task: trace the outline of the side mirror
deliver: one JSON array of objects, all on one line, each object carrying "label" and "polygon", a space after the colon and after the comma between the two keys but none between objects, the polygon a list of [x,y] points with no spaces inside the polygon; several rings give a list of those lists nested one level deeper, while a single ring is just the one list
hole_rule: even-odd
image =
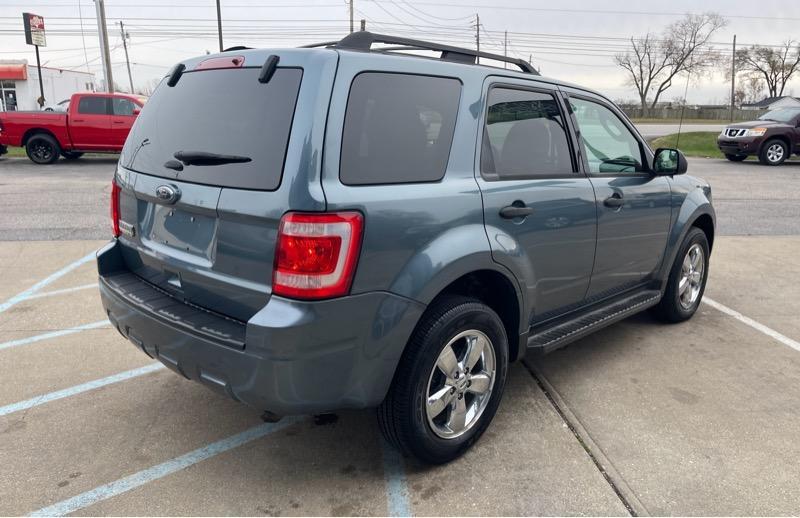
[{"label": "side mirror", "polygon": [[655,153],[653,170],[656,175],[663,176],[685,174],[688,168],[688,163],[682,152],[676,149],[664,148],[658,148]]},{"label": "side mirror", "polygon": [[132,114],[133,116],[137,116],[140,114],[141,110],[141,108],[137,107],[133,109]]}]

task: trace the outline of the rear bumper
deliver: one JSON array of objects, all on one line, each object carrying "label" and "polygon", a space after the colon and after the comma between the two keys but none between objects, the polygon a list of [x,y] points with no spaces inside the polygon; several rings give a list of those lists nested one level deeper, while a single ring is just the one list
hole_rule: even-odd
[{"label": "rear bumper", "polygon": [[128,287],[133,282],[122,261],[118,243],[114,241],[99,251],[97,256],[102,302],[110,320],[121,333],[144,352],[186,378],[197,381],[232,398],[279,415],[310,414],[347,408],[376,407],[384,398],[405,345],[425,307],[420,303],[385,292],[373,292],[324,301],[308,302],[290,300],[272,296],[266,306],[246,323],[229,322],[226,328],[220,320],[227,320],[172,298],[168,312],[153,310],[170,301],[152,302],[166,295],[144,283],[136,290],[120,287],[120,276],[127,276]]}]

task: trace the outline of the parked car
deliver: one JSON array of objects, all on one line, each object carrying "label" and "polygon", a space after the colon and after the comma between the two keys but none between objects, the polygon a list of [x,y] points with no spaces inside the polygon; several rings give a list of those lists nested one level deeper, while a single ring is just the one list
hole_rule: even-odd
[{"label": "parked car", "polygon": [[[111,323],[138,348],[176,372],[264,412],[264,419],[375,406],[385,438],[404,452],[430,463],[448,462],[469,448],[489,426],[504,391],[509,363],[527,355],[545,354],[646,308],[670,323],[688,320],[698,308],[706,283],[716,219],[707,182],[684,174],[688,163],[677,149],[652,150],[623,113],[606,96],[541,76],[525,61],[426,42],[359,31],[326,48],[241,50],[181,61],[159,85],[127,140],[112,184],[111,209],[114,239],[97,253],[101,299]],[[440,52],[440,60],[372,48],[381,44]],[[518,65],[520,72],[475,64],[477,56]]]},{"label": "parked car", "polygon": [[145,97],[127,94],[89,93],[76,93],[70,98],[68,112],[0,112],[0,154],[5,153],[8,145],[25,147],[27,155],[36,164],[52,164],[61,156],[67,159],[77,159],[86,152],[105,153],[119,153],[138,114],[146,101]]},{"label": "parked car", "polygon": [[761,164],[774,166],[782,164],[792,154],[800,153],[800,108],[783,108],[768,112],[754,121],[734,123],[724,128],[718,137],[718,147],[728,160],[737,162],[745,160],[749,156],[757,155]]},{"label": "parked car", "polygon": [[42,110],[45,111],[67,112],[69,107],[70,99],[66,99],[59,102],[53,105],[46,105]]}]

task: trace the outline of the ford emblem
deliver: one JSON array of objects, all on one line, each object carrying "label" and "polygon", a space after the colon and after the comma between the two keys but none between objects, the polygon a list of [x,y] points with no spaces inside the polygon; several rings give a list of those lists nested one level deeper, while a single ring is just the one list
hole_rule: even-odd
[{"label": "ford emblem", "polygon": [[155,193],[157,198],[165,203],[172,204],[178,200],[180,196],[180,190],[176,186],[170,185],[162,185],[157,187]]}]

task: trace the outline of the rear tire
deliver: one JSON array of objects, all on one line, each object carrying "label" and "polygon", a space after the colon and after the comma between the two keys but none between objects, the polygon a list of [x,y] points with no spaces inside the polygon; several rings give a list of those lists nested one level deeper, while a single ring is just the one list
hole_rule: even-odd
[{"label": "rear tire", "polygon": [[57,161],[61,153],[60,147],[57,141],[51,136],[45,133],[39,133],[31,136],[26,143],[26,153],[29,159],[35,163],[42,165],[51,164]]},{"label": "rear tire", "polygon": [[672,266],[666,288],[661,300],[653,309],[653,313],[660,319],[666,322],[675,323],[687,320],[693,316],[699,306],[703,296],[709,271],[709,247],[707,238],[704,232],[696,227],[692,227],[686,236]]},{"label": "rear tire", "polygon": [[389,392],[377,411],[379,425],[386,440],[406,455],[411,455],[426,463],[441,464],[457,458],[474,444],[490,424],[501,400],[508,368],[508,345],[505,330],[501,320],[493,310],[476,299],[452,296],[444,298],[428,308],[411,337],[396,370]]},{"label": "rear tire", "polygon": [[62,155],[65,159],[70,160],[76,160],[83,156],[84,152],[78,152],[62,151]]},{"label": "rear tire", "polygon": [[771,139],[763,144],[759,153],[759,161],[765,165],[776,166],[781,164],[788,158],[789,152],[787,144],[779,139]]},{"label": "rear tire", "polygon": [[747,155],[743,155],[725,154],[725,157],[730,161],[735,162],[739,162],[744,161],[747,157]]}]

